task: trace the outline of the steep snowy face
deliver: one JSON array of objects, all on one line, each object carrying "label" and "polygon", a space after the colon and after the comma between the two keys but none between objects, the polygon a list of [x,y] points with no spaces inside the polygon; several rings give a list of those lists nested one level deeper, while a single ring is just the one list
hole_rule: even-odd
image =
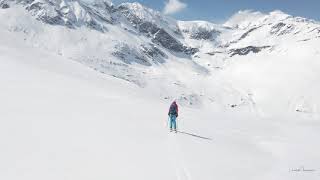
[{"label": "steep snowy face", "polygon": [[39,20],[45,23],[53,25],[62,25],[74,29],[84,26],[102,32],[107,32],[109,25],[119,26],[125,30],[134,31],[140,35],[141,34],[150,40],[152,44],[164,47],[169,51],[189,55],[196,53],[198,49],[190,47],[181,40],[182,37],[176,21],[168,17],[164,16],[160,13],[149,8],[145,7],[138,3],[125,3],[115,6],[110,2],[106,0],[96,0],[92,1],[76,0],[60,0],[56,1],[44,0],[1,0],[1,8],[8,8],[17,4],[22,5],[29,12]]},{"label": "steep snowy face", "polygon": [[160,12],[154,10],[146,7],[140,4],[140,3],[135,2],[133,3],[124,3],[120,4],[117,8],[118,11],[122,12],[125,17],[132,23],[136,25],[137,25],[143,22],[149,22],[155,24],[160,27],[162,28],[169,29],[175,29],[176,27],[176,22],[175,20],[168,17],[163,16]]},{"label": "steep snowy face", "polygon": [[222,26],[208,22],[202,21],[179,21],[178,24],[180,29],[185,36],[185,38],[188,38],[196,40],[203,40],[214,41],[221,33],[224,29]]},{"label": "steep snowy face", "polygon": [[200,52],[207,51],[212,51],[212,49],[214,49],[220,44],[219,39],[220,35],[226,33],[229,29],[221,25],[215,24],[209,22],[203,21],[178,21],[178,26],[181,33],[185,42],[191,47],[199,49]]},{"label": "steep snowy face", "polygon": [[[266,14],[258,12],[246,11],[241,11],[230,18],[227,22],[222,25],[218,25],[202,21],[177,21],[171,18],[164,16],[159,12],[146,7],[138,3],[123,3],[118,6],[114,6],[109,0],[90,0],[92,1],[75,0],[0,0],[0,7],[4,9],[9,8],[17,4],[21,5],[29,12],[39,20],[52,25],[60,25],[75,29],[84,26],[104,33],[108,31],[108,27],[112,29],[120,28],[122,32],[136,39],[139,38],[144,46],[139,46],[138,55],[141,51],[148,52],[146,56],[151,56],[152,61],[164,62],[166,52],[163,52],[162,48],[169,52],[185,54],[189,56],[198,53],[205,53],[216,54],[213,52],[226,52],[232,56],[236,51],[240,55],[245,55],[251,52],[259,52],[267,47],[273,47],[286,42],[299,41],[306,41],[320,37],[320,26],[317,22],[303,18],[291,16],[280,11],[276,11]],[[128,58],[121,53],[115,52],[114,55],[121,59]],[[158,60],[153,59],[154,53],[158,57],[163,57]],[[131,48],[136,49],[135,45],[125,43]],[[147,65],[151,63],[141,63]]]},{"label": "steep snowy face", "polygon": [[[243,10],[245,11],[239,11],[239,12],[235,14],[224,23],[224,26],[231,27],[229,28],[234,28],[245,29],[252,26],[256,26],[264,22],[268,19],[268,15],[260,12],[256,12],[248,10]],[[276,13],[281,15],[279,18],[281,19],[273,19],[276,20],[280,20],[287,17],[289,15],[279,12]]]},{"label": "steep snowy face", "polygon": [[281,44],[302,41],[307,41],[313,39],[319,38],[320,34],[320,25],[318,22],[304,18],[291,16],[280,11],[275,11],[265,14],[258,12],[244,11],[240,11],[228,20],[224,25],[233,29],[233,33],[229,34],[229,41],[223,45],[228,46],[234,47],[255,45],[260,46],[273,46]]},{"label": "steep snowy face", "polygon": [[[9,32],[13,35],[21,38],[27,44],[40,50],[48,51],[81,63],[99,72],[113,76],[136,84],[142,87],[158,87],[153,89],[161,98],[169,100],[176,97],[183,105],[200,106],[205,102],[209,104],[221,104],[228,107],[253,106],[252,89],[239,91],[231,85],[226,85],[219,81],[212,86],[214,80],[210,74],[227,76],[226,81],[231,79],[226,75],[238,72],[248,72],[247,68],[238,64],[250,60],[283,59],[297,53],[301,59],[317,58],[320,35],[320,26],[318,22],[298,17],[293,17],[282,12],[277,11],[266,14],[257,12],[242,11],[232,17],[224,24],[215,24],[203,21],[178,21],[137,3],[124,3],[117,6],[106,0],[56,0],[0,0],[1,13],[0,20],[1,31]],[[261,68],[258,62],[252,69],[257,69]],[[234,81],[246,84],[249,80]],[[241,73],[232,77],[234,79],[241,77]],[[280,67],[286,67],[283,63]],[[259,74],[259,71],[252,74]]]},{"label": "steep snowy face", "polygon": [[181,33],[177,25],[176,21],[168,17],[162,15],[158,12],[151,9],[145,7],[138,3],[123,3],[118,6],[115,11],[117,12],[119,21],[122,22],[123,17],[130,24],[140,33],[151,39],[152,42],[165,48],[170,51],[178,53],[184,53],[190,55],[196,53],[198,49],[188,47],[180,41],[181,37]]},{"label": "steep snowy face", "polygon": [[86,3],[85,1],[69,0],[2,0],[0,4],[4,7],[10,8],[9,7],[15,4],[20,4],[24,6],[27,11],[28,11],[39,20],[46,23],[53,25],[61,25],[65,26],[69,28],[74,28],[84,26],[97,30],[102,32],[107,30],[105,26],[106,23],[112,23],[112,18],[110,13],[112,5],[109,1],[103,0],[96,0],[90,3]]}]

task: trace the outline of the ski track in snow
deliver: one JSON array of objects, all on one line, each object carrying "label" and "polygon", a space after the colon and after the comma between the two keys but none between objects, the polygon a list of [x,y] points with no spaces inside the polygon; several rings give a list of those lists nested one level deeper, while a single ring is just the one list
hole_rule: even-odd
[{"label": "ski track in snow", "polygon": [[188,162],[184,162],[186,161],[186,158],[183,157],[183,151],[179,148],[181,148],[179,142],[177,134],[174,132],[170,132],[168,136],[168,147],[170,156],[169,156],[172,161],[172,165],[173,164],[175,169],[176,175],[177,180],[192,180],[191,175],[189,171],[186,166],[187,166]]}]

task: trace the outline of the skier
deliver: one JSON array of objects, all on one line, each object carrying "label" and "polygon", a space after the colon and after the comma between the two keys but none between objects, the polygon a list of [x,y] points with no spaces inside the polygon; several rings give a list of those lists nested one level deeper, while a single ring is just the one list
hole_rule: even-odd
[{"label": "skier", "polygon": [[168,114],[170,121],[170,131],[171,133],[173,129],[177,134],[177,130],[176,119],[178,116],[178,106],[176,102],[177,101],[173,101],[171,105],[170,106]]}]

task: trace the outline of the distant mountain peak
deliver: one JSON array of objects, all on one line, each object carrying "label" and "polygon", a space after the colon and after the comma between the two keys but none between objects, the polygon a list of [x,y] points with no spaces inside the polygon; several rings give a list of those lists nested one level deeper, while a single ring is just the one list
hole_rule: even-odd
[{"label": "distant mountain peak", "polygon": [[127,3],[121,3],[118,7],[118,9],[120,9],[123,11],[127,10],[126,11],[131,14],[142,20],[150,22],[160,22],[161,24],[161,21],[169,21],[170,18],[166,16],[165,16],[160,12],[147,7],[137,2],[132,2],[134,3],[125,2]]},{"label": "distant mountain peak", "polygon": [[[44,22],[44,24],[64,26],[74,30],[85,26],[88,30],[96,30],[99,36],[108,38],[100,44],[108,44],[108,53],[114,57],[126,63],[133,62],[148,65],[165,62],[167,58],[173,57],[191,59],[195,57],[200,58],[208,55],[213,56],[224,56],[226,59],[238,55],[244,56],[253,52],[258,54],[263,51],[273,51],[273,48],[283,42],[303,42],[319,38],[320,36],[320,27],[319,23],[305,18],[298,17],[294,17],[278,10],[267,13],[249,10],[240,11],[234,15],[224,24],[216,24],[205,21],[180,21],[164,15],[160,12],[147,7],[137,2],[131,3],[127,2],[114,6],[110,0],[0,0],[0,8],[5,9],[16,6],[21,6],[39,21]],[[91,40],[99,42],[96,37]],[[16,19],[21,18],[17,16]]]},{"label": "distant mountain peak", "polygon": [[276,10],[269,13],[263,13],[258,11],[248,10],[241,10],[229,18],[224,24],[224,26],[234,28],[244,29],[250,27],[248,26],[253,26],[258,25],[269,20],[274,21],[280,21],[292,16],[289,15],[279,10]]}]

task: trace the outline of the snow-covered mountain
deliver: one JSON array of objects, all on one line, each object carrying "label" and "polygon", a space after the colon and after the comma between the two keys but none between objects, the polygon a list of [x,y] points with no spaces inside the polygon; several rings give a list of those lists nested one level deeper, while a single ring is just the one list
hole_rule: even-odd
[{"label": "snow-covered mountain", "polygon": [[[319,179],[319,143],[311,140],[319,135],[320,99],[319,93],[320,62],[320,25],[317,21],[291,16],[280,11],[265,13],[241,10],[222,25],[204,21],[179,21],[137,3],[124,3],[117,5],[107,0],[0,0],[0,80],[1,84],[0,103],[0,160],[0,179],[182,179],[294,179]],[[174,98],[180,106],[179,129],[184,132],[175,137],[167,134],[165,126],[167,107]],[[301,167],[315,171],[298,174],[293,170]],[[210,141],[199,139],[189,133],[214,138]]]},{"label": "snow-covered mountain", "polygon": [[[141,87],[150,88],[156,85],[160,88],[150,90],[155,92],[163,99],[178,98],[183,105],[200,106],[204,104],[211,104],[217,95],[222,96],[217,103],[226,106],[235,107],[241,104],[254,104],[251,95],[253,90],[246,83],[251,82],[243,78],[244,87],[233,87],[234,82],[229,84],[230,93],[220,88],[224,82],[213,80],[212,77],[233,75],[237,70],[231,68],[238,68],[237,63],[243,64],[251,59],[256,59],[251,64],[281,59],[274,66],[285,66],[287,71],[291,61],[298,59],[316,59],[319,53],[318,47],[320,34],[320,22],[299,17],[294,17],[277,10],[266,15],[260,12],[240,11],[223,24],[215,24],[203,21],[178,21],[137,3],[123,3],[119,5],[115,5],[106,0],[85,1],[79,0],[61,0],[57,1],[45,0],[1,0],[1,31],[8,31],[24,40],[26,44],[41,50],[52,52],[90,67],[98,71],[136,84]],[[236,76],[236,83],[242,82],[237,79],[245,75]],[[255,69],[259,69],[263,65],[258,65]],[[303,92],[296,96],[305,96]],[[213,89],[211,82],[216,82]],[[300,84],[296,81],[296,87]],[[266,61],[260,59],[271,59]]]},{"label": "snow-covered mountain", "polygon": [[[0,0],[1,8],[2,31],[9,31],[13,34],[22,38],[29,45],[36,48],[52,52],[90,67],[100,72],[132,82],[142,87],[153,87],[152,84],[157,84],[160,88],[154,90],[162,99],[170,99],[176,97],[186,104],[200,106],[204,104],[210,104],[216,95],[224,94],[219,103],[225,106],[235,106],[241,104],[253,104],[248,94],[252,94],[251,89],[245,86],[243,91],[229,87],[234,92],[226,93],[218,82],[214,88],[207,87],[208,82],[213,82],[212,77],[219,75],[230,75],[237,71],[225,73],[241,60],[242,64],[249,59],[276,59],[283,58],[287,59],[292,54],[294,59],[297,51],[301,57],[318,55],[317,45],[320,37],[320,23],[300,17],[294,17],[280,11],[276,11],[265,14],[259,12],[245,11],[240,11],[223,24],[215,24],[203,21],[178,21],[137,3],[123,3],[118,6],[107,0],[86,1],[78,0],[61,0],[57,1],[45,0]],[[279,67],[282,61],[276,63]],[[188,74],[189,78],[185,78]]]}]

